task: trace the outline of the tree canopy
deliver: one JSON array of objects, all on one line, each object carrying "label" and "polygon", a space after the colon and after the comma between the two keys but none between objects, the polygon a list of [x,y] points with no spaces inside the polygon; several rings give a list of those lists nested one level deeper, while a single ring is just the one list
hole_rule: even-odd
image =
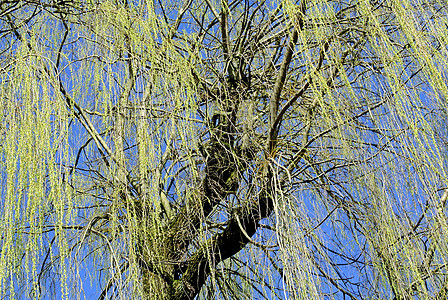
[{"label": "tree canopy", "polygon": [[448,6],[444,0],[234,0],[133,1],[121,0],[46,0],[0,1],[0,210],[0,294],[1,298],[133,299],[446,299],[448,294],[448,159],[447,155],[448,75]]}]

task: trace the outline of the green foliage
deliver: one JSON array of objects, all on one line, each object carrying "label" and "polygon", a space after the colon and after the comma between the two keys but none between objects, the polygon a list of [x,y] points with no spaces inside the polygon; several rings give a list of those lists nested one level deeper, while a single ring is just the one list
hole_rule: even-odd
[{"label": "green foliage", "polygon": [[239,1],[190,0],[125,2],[113,1],[0,2],[0,200],[0,297],[5,298],[90,298],[90,284],[102,300],[113,296],[122,299],[413,299],[445,299],[448,290],[447,125],[448,8],[444,2],[435,0],[363,0]]}]

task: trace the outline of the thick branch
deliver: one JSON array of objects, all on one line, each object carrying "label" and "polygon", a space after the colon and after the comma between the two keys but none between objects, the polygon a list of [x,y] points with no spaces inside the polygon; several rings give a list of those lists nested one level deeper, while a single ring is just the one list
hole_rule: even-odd
[{"label": "thick branch", "polygon": [[286,79],[287,72],[289,68],[292,58],[294,51],[295,44],[297,43],[298,37],[298,31],[302,30],[304,22],[303,17],[305,13],[306,7],[306,1],[301,1],[301,4],[299,14],[297,18],[297,25],[293,27],[293,31],[288,45],[285,52],[284,56],[273,90],[270,102],[269,111],[269,128],[268,147],[268,151],[271,152],[275,146],[276,142],[275,142],[278,131],[277,126],[275,126],[275,122],[277,118],[280,100],[280,96]]},{"label": "thick branch", "polygon": [[256,232],[259,226],[259,221],[269,216],[273,210],[273,201],[271,195],[265,193],[258,199],[257,204],[248,209],[235,209],[233,215],[224,231],[216,235],[193,255],[182,278],[174,288],[175,292],[173,299],[183,299],[181,300],[193,299],[199,292],[202,286],[213,268],[222,261],[233,256],[244,248],[250,241],[246,235],[252,237]]}]

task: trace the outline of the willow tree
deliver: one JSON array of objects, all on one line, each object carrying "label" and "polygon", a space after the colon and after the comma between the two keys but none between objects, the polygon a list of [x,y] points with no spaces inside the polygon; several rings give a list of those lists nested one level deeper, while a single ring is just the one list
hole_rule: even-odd
[{"label": "willow tree", "polygon": [[447,147],[448,9],[444,0],[347,0],[217,1],[213,0],[159,1],[23,1],[0,2],[0,97],[1,217],[0,292],[2,298],[130,299],[446,299],[448,293],[448,170]]}]

